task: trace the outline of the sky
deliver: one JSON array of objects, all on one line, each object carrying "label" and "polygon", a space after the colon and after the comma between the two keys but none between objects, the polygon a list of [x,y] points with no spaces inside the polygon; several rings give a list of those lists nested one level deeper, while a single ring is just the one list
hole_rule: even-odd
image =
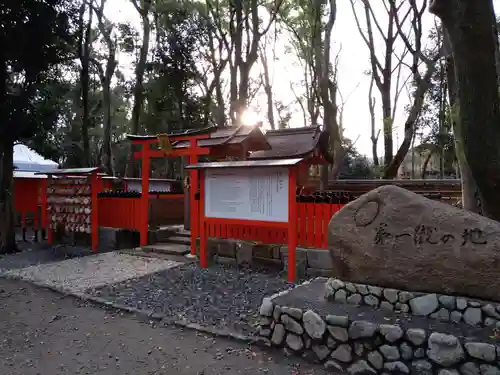
[{"label": "sky", "polygon": [[[370,78],[364,73],[370,69],[369,52],[356,26],[355,20],[349,0],[338,0],[337,5],[337,18],[332,34],[332,61],[336,52],[341,48],[339,67],[339,89],[346,101],[342,109],[343,113],[344,135],[352,140],[356,140],[355,146],[360,153],[371,156],[370,125],[370,117],[368,105],[368,97]],[[284,47],[288,42],[286,37],[282,37],[277,46],[277,55],[278,59],[271,68],[273,75],[273,92],[276,100],[281,100],[285,104],[293,101],[294,97],[290,89],[290,77],[302,77],[302,71],[297,67],[293,58],[284,53]],[[137,13],[130,0],[108,0],[105,11],[108,18],[114,22],[130,22],[140,30],[140,20]],[[400,96],[394,121],[394,153],[402,141],[403,135],[403,127],[406,115],[405,108],[410,102],[410,97],[407,90],[403,89]],[[255,114],[265,120],[266,97],[263,92],[257,95],[251,109]],[[375,14],[380,15],[379,23],[385,24],[383,16],[385,12],[381,0],[372,1],[372,7]],[[291,127],[303,126],[303,118],[300,109],[297,105],[296,110],[292,118]],[[382,122],[380,100],[375,87],[374,94],[376,101],[376,121],[379,128]],[[119,61],[122,70],[131,72],[130,65],[130,59],[120,54]],[[434,23],[434,16],[426,12],[423,22],[427,31]],[[362,26],[364,18],[360,0],[357,0],[356,6]],[[378,152],[379,156],[383,154],[383,142],[381,138],[378,143]],[[500,0],[492,0],[496,9],[500,9]],[[256,65],[252,74],[259,74],[260,68]],[[376,53],[382,57],[382,49],[378,47]],[[383,43],[379,37],[378,46],[383,47]],[[401,44],[396,51],[401,52]],[[407,70],[403,75],[408,76]]]}]

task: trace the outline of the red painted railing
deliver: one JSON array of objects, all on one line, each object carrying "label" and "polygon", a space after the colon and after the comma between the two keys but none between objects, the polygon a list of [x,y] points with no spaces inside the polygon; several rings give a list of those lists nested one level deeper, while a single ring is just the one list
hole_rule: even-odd
[{"label": "red painted railing", "polygon": [[140,198],[104,197],[98,197],[98,211],[99,215],[98,222],[100,227],[119,228],[134,230],[139,227],[140,211]]},{"label": "red painted railing", "polygon": [[36,231],[40,229],[46,229],[48,221],[48,216],[46,200],[47,196],[46,185],[46,179],[40,178],[14,178],[14,208],[16,213],[20,215],[21,221],[21,226],[23,230],[23,238],[25,235],[25,231],[27,228],[26,218],[31,217],[33,221],[32,227],[35,232],[35,240],[37,237]]},{"label": "red painted railing", "polygon": [[[328,224],[332,216],[343,207],[343,204],[334,203],[322,203],[311,201],[313,202],[297,202],[298,218],[298,242],[299,246],[315,248],[327,248],[327,242]],[[286,244],[288,240],[286,230],[266,227],[253,227],[241,226],[233,224],[207,224],[207,231],[208,237],[235,239],[246,240],[267,243],[282,244]]]}]

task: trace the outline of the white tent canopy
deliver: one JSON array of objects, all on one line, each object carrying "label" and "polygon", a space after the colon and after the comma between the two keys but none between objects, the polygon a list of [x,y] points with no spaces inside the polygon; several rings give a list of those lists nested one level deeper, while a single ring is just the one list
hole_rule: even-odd
[{"label": "white tent canopy", "polygon": [[50,160],[46,159],[28,147],[22,144],[15,144],[14,147],[13,163],[16,171],[33,172],[45,172],[53,170],[58,168],[58,164]]}]

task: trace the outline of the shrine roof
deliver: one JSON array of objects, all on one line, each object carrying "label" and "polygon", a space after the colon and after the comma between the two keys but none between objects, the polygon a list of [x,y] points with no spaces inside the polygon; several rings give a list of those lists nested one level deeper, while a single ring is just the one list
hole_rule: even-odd
[{"label": "shrine roof", "polygon": [[189,165],[184,168],[188,169],[202,169],[225,168],[232,168],[269,167],[283,167],[294,166],[302,162],[303,158],[296,158],[292,159],[287,159],[265,160],[247,160],[237,161],[215,162],[198,163]]},{"label": "shrine roof", "polygon": [[13,176],[14,178],[23,179],[46,179],[48,176],[42,172],[40,172],[18,171],[14,170],[13,172]]},{"label": "shrine roof", "polygon": [[[231,145],[240,144],[248,140],[253,139],[261,143],[257,150],[270,149],[271,147],[266,137],[258,127],[240,126],[234,126],[230,127],[220,128],[210,134],[210,137],[206,139],[202,139],[198,141],[198,146],[203,147],[213,147],[225,145]],[[189,147],[189,141],[179,141],[172,144],[173,148],[185,148]]]},{"label": "shrine roof", "polygon": [[61,169],[55,169],[51,171],[46,171],[38,173],[36,174],[45,175],[81,175],[90,174],[96,172],[97,172],[101,169],[98,167],[91,167],[89,168],[83,168]]},{"label": "shrine roof", "polygon": [[[213,126],[200,129],[189,129],[182,131],[178,132],[168,133],[168,137],[185,136],[192,135],[192,136],[212,133],[217,131],[217,127]],[[128,140],[135,141],[145,141],[155,139],[157,139],[157,135],[139,135],[127,134],[126,136]]]},{"label": "shrine roof", "polygon": [[267,150],[251,152],[249,159],[250,160],[284,158],[290,158],[305,157],[316,149],[320,140],[321,130],[319,126],[312,127],[294,128],[267,131],[266,136],[267,140],[271,147],[271,149]]}]

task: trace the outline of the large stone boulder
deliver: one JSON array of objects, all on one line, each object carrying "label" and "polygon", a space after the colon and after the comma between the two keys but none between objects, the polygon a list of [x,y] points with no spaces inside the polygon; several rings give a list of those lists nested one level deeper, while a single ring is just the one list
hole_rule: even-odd
[{"label": "large stone boulder", "polygon": [[430,200],[407,190],[393,186],[384,186],[371,191],[350,203],[332,217],[328,227],[328,240],[334,275],[344,280],[387,287],[417,291],[464,295],[500,301],[500,223],[470,212],[456,208],[450,205]]}]

